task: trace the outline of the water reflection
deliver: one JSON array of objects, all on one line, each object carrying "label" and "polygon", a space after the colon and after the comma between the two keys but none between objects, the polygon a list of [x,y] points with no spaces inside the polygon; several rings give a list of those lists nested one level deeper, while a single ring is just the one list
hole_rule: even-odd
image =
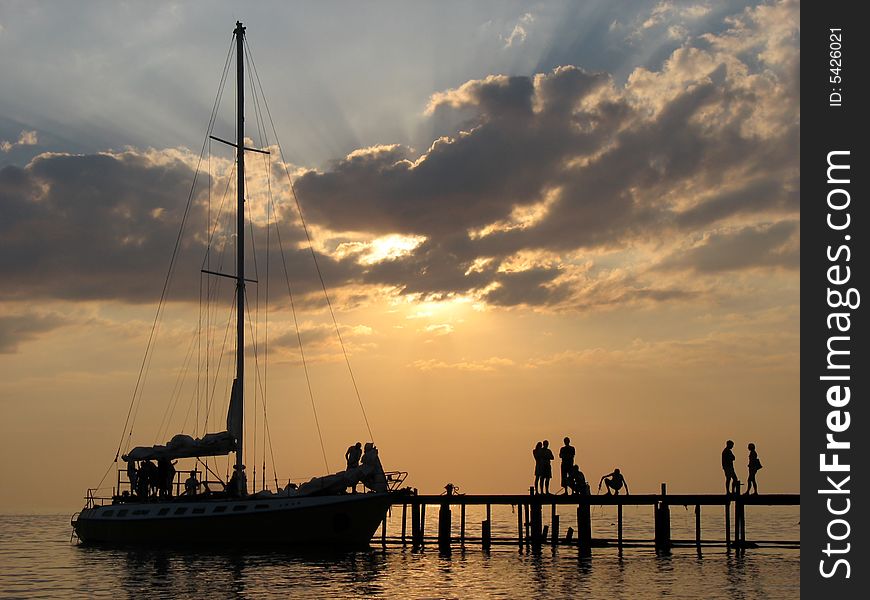
[{"label": "water reflection", "polygon": [[137,597],[160,598],[194,597],[411,598],[452,597],[575,597],[654,598],[664,596],[690,598],[791,598],[799,596],[799,552],[795,550],[753,549],[740,553],[705,547],[702,559],[693,548],[677,548],[669,555],[658,555],[651,549],[595,548],[591,557],[580,555],[576,548],[544,548],[536,552],[517,551],[517,547],[498,546],[488,553],[471,545],[464,551],[455,548],[451,556],[440,556],[435,545],[418,552],[393,547],[385,550],[376,545],[369,551],[314,554],[256,550],[221,551],[94,548],[68,544],[68,519],[48,516],[44,518],[0,518],[0,590],[12,597]]}]

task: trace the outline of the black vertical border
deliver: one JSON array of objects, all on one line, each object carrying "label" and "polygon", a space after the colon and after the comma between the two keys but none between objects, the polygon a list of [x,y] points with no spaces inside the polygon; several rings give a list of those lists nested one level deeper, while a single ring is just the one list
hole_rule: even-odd
[{"label": "black vertical border", "polygon": [[[867,352],[866,312],[870,307],[870,292],[863,284],[868,265],[865,236],[870,236],[870,214],[867,209],[867,180],[870,176],[865,137],[870,134],[866,88],[863,78],[868,77],[870,24],[858,14],[863,3],[840,1],[804,2],[801,7],[801,400],[801,591],[804,598],[866,598],[869,565],[867,547],[870,541],[866,526],[867,496],[868,483],[867,458],[867,397],[870,361]],[[849,335],[851,401],[847,407],[852,421],[848,430],[835,436],[852,444],[850,450],[840,452],[840,462],[850,464],[849,495],[822,495],[818,491],[829,487],[828,474],[840,482],[842,474],[820,472],[820,454],[825,451],[829,407],[825,395],[830,383],[818,378],[826,373],[829,335]],[[851,199],[848,209],[852,223],[847,231],[834,231],[827,226],[827,193],[840,186],[827,184],[828,152],[849,150],[850,182],[847,186]],[[839,288],[853,287],[868,294],[857,309],[830,309],[827,302],[828,245],[835,249],[842,244],[849,244],[852,260],[837,262],[851,266],[851,280]],[[850,523],[850,536],[842,541],[829,540],[827,529],[831,520],[839,517],[830,514],[825,501],[834,497],[834,509],[842,508],[847,496],[851,503],[849,511],[841,517]],[[842,29],[841,82],[832,82],[830,33],[832,28]],[[841,311],[851,312],[850,333],[828,331],[827,314]],[[833,577],[825,578],[820,572],[820,561],[824,559],[829,570],[838,556],[849,561],[851,572],[847,580],[842,564]],[[835,549],[850,544],[848,554],[825,556],[824,551],[829,541]],[[830,93],[837,91],[842,94],[842,106],[831,106]],[[846,528],[842,524],[834,525],[833,534],[840,536]]]}]

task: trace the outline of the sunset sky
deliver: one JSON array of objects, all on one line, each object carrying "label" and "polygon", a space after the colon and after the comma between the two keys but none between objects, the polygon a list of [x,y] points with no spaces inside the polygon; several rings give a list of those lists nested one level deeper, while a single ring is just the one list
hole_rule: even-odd
[{"label": "sunset sky", "polygon": [[[122,446],[161,444],[180,431],[196,435],[224,428],[233,339],[219,358],[233,287],[224,280],[211,310],[199,304],[208,231],[215,231],[209,265],[232,273],[233,238],[220,200],[232,195],[232,155],[218,143],[207,145],[196,186],[191,186],[236,20],[242,20],[281,147],[257,133],[253,99],[248,102],[248,138],[273,154],[248,156],[249,205],[258,255],[248,261],[250,309],[259,357],[249,363],[246,465],[260,477],[265,447],[267,480],[300,481],[341,467],[346,446],[369,437],[281,163],[292,177],[384,467],[411,472],[407,484],[436,493],[449,481],[465,492],[524,492],[532,483],[534,442],[548,438],[555,450],[570,435],[583,471],[592,482],[619,466],[634,491],[718,492],[724,487],[719,455],[726,439],[736,440],[737,474],[746,480],[746,443],[755,442],[764,468],[758,475],[760,492],[798,491],[800,219],[799,3],[634,2],[8,3],[0,4],[0,405],[5,430],[0,439],[0,512],[74,511],[113,461],[124,427],[181,218],[193,189],[186,228],[132,432]],[[323,443],[322,449],[303,371],[276,232],[280,230]],[[212,133],[233,140],[235,73],[231,72]],[[268,367],[265,371],[265,272],[269,268]],[[279,217],[278,230],[267,222],[269,189]],[[263,444],[263,386],[272,448]]]}]

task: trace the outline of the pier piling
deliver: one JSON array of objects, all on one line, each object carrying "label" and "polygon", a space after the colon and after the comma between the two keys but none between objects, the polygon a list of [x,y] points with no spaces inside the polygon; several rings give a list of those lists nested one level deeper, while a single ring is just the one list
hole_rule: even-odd
[{"label": "pier piling", "polygon": [[517,512],[517,532],[518,544],[522,549],[523,543],[523,514],[524,506],[519,504],[518,504],[516,508]]},{"label": "pier piling", "polygon": [[589,504],[581,504],[577,507],[578,537],[578,546],[583,553],[587,553],[591,552],[592,531],[591,526],[591,509]]},{"label": "pier piling", "polygon": [[460,511],[460,543],[463,548],[465,544],[465,536],[466,514],[466,505],[462,503]]},{"label": "pier piling", "polygon": [[406,525],[407,507],[407,503],[402,503],[402,513],[401,536],[401,542],[403,546],[406,546]]},{"label": "pier piling", "polygon": [[730,501],[726,499],[725,508],[725,525],[726,549],[730,550],[731,546],[730,529]]},{"label": "pier piling", "polygon": [[668,502],[666,498],[666,483],[661,483],[661,499],[654,508],[655,540],[655,546],[657,550],[664,551],[669,551],[671,546],[670,529],[670,514]]},{"label": "pier piling", "polygon": [[554,547],[558,544],[559,536],[559,515],[555,513],[554,509],[554,513],[551,518],[552,529],[551,536],[551,543]]},{"label": "pier piling", "polygon": [[617,507],[617,544],[620,549],[623,545],[623,507],[620,503]]},{"label": "pier piling", "polygon": [[540,502],[533,502],[531,505],[531,542],[537,545],[541,543],[544,535],[542,527],[543,527],[542,520],[542,506]]},{"label": "pier piling", "polygon": [[439,550],[443,552],[449,552],[451,539],[452,515],[450,505],[446,502],[441,504],[439,512],[438,539]]}]

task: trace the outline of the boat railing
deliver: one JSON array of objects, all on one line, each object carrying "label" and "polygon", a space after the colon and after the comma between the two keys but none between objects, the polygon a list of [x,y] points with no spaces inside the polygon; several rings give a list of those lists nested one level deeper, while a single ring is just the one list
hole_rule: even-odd
[{"label": "boat railing", "polygon": [[[179,470],[174,473],[171,485],[173,492],[172,496],[179,497],[185,492],[185,485],[186,479],[193,474],[200,487],[209,486],[213,486],[218,489],[223,489],[226,484],[222,481],[218,479],[211,480],[203,477],[205,473],[197,468],[189,470]],[[119,468],[117,471],[117,486],[118,494],[122,494],[121,490],[128,491],[130,497],[134,497],[138,495],[138,490],[134,489],[133,482],[131,482],[126,468]]]},{"label": "boat railing", "polygon": [[395,491],[401,488],[401,487],[408,475],[408,472],[398,471],[385,472],[388,485],[388,489],[391,491]]},{"label": "boat railing", "polygon": [[92,508],[109,504],[113,501],[113,495],[107,496],[96,495],[102,490],[106,490],[109,488],[88,488],[85,499],[86,503],[85,508]]}]

